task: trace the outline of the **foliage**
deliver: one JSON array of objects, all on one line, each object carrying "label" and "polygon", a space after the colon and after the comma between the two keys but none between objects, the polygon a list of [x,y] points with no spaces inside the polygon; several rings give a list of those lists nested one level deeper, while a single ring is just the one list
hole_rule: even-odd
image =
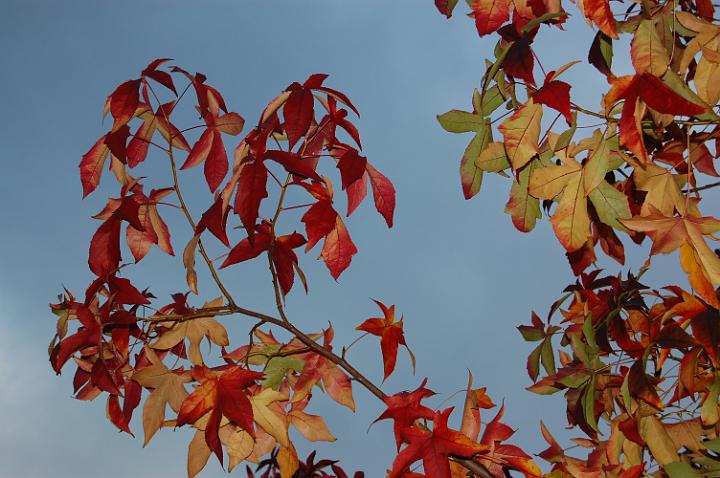
[{"label": "foliage", "polygon": [[[104,109],[113,119],[112,128],[81,158],[80,175],[84,196],[95,192],[107,166],[121,189],[94,218],[102,222],[90,241],[88,266],[96,278],[78,300],[68,290],[53,307],[58,329],[49,349],[51,365],[58,374],[72,360],[75,364],[74,393],[81,401],[105,396],[108,419],[120,430],[131,434],[132,417],[141,403],[145,445],[163,428],[188,426],[196,430],[188,450],[188,476],[198,475],[213,454],[230,470],[246,460],[258,465],[248,476],[293,478],[349,475],[333,460],[316,461],[314,453],[301,462],[289,432],[293,428],[308,441],[335,441],[322,416],[306,412],[317,390],[354,411],[353,381],[367,389],[388,407],[376,420],[392,420],[398,454],[388,473],[390,477],[501,478],[514,470],[529,478],[544,475],[528,453],[507,442],[515,432],[502,421],[504,406],[482,427],[479,410],[496,407],[483,388],[475,388],[470,374],[459,430],[447,425],[454,408],[434,411],[422,402],[433,394],[424,380],[416,390],[386,394],[333,347],[333,326],[312,334],[301,330],[285,311],[285,297],[299,281],[308,290],[297,249],[316,249],[335,280],[348,268],[358,250],[338,209],[329,165],[336,166],[348,218],[372,190],[375,207],[389,228],[394,224],[395,188],[362,154],[360,135],[350,118],[359,112],[346,95],[326,85],[326,74],[293,83],[271,102],[228,157],[225,141],[246,129],[244,117],[229,110],[222,96],[201,73],[192,74],[160,58],[110,93]],[[518,327],[526,341],[537,343],[527,360],[531,391],[540,394],[566,393],[568,423],[585,435],[572,441],[589,452],[579,458],[560,446],[543,424],[540,431],[550,446],[537,456],[551,464],[548,478],[633,478],[648,474],[681,478],[720,473],[719,299],[720,259],[707,243],[720,228],[720,220],[701,213],[701,193],[720,184],[703,182],[714,176],[720,120],[715,110],[720,96],[720,27],[713,23],[714,6],[709,0],[629,3],[624,13],[606,0],[577,2],[581,13],[597,30],[587,59],[610,83],[597,112],[572,102],[571,85],[560,78],[576,61],[546,72],[532,46],[541,29],[561,29],[569,16],[560,1],[469,0],[470,15],[480,36],[498,33],[499,40],[469,111],[452,110],[437,118],[450,133],[475,133],[460,162],[461,186],[467,200],[479,192],[485,172],[496,173],[511,182],[506,211],[519,231],[530,232],[545,213],[577,279],[551,307],[545,321],[533,312],[530,324]],[[127,278],[121,236],[137,264],[154,248],[174,257],[170,231],[159,211],[179,210],[195,233],[182,252],[187,290],[162,301]],[[677,253],[693,292],[672,285],[656,291],[641,283],[651,259],[636,273],[606,274],[596,267],[596,247],[622,265],[626,261],[622,234],[640,245],[648,235],[651,255]],[[223,281],[219,270],[262,258],[268,261],[278,316],[243,308]],[[400,344],[416,363],[393,306],[375,300],[384,317],[358,321],[357,330],[379,338],[385,380],[394,372]],[[213,199],[199,219],[192,216],[180,186],[181,171],[201,165]],[[151,149],[166,156],[167,174],[162,187],[145,192],[149,178],[130,174],[146,160]],[[221,296],[193,307],[198,291],[197,256],[204,262]],[[631,36],[629,54],[635,72],[622,77],[613,75],[613,52],[623,35]],[[249,335],[233,346],[222,320],[233,316],[245,317]],[[177,111],[193,95],[200,123],[182,129],[176,125]],[[459,1],[435,0],[436,9],[450,18]],[[212,240],[227,251],[219,258],[211,258],[205,247]],[[601,121],[588,135],[585,120]],[[534,79],[538,69],[544,74],[541,87]],[[199,346],[204,340],[215,346],[208,352]]]}]

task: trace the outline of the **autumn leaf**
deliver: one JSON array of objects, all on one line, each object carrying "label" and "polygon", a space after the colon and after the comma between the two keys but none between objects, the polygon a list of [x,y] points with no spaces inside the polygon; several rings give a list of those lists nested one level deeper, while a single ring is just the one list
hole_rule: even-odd
[{"label": "autumn leaf", "polygon": [[640,100],[655,111],[665,114],[691,116],[703,113],[707,109],[691,102],[676,93],[659,78],[647,72],[638,75],[615,78],[611,80],[612,87],[604,99],[606,109],[622,98],[624,102],[620,122],[620,141],[642,162],[647,164],[648,156],[643,140],[643,134],[640,126],[641,116],[641,109],[637,108]]},{"label": "autumn leaf", "polygon": [[393,464],[391,477],[398,477],[417,461],[422,460],[425,474],[434,478],[451,478],[449,455],[459,456],[465,458],[487,451],[488,447],[472,442],[468,437],[457,431],[448,428],[447,422],[453,408],[449,408],[441,412],[434,412],[432,432],[415,426],[407,428],[402,431],[402,436],[409,444],[400,451]]},{"label": "autumn leaf", "polygon": [[542,106],[533,102],[530,98],[526,103],[519,107],[513,115],[499,126],[498,129],[503,135],[508,158],[514,170],[518,170],[528,163],[539,151],[538,143],[542,116]]},{"label": "autumn leaf", "polygon": [[613,39],[617,39],[616,26],[612,10],[611,11],[609,0],[583,0],[583,13],[586,18],[591,21],[606,35]]},{"label": "autumn leaf", "polygon": [[[167,331],[163,333],[160,337],[151,347],[160,350],[169,350],[186,339],[189,341],[188,356],[191,362],[195,365],[203,365],[204,361],[200,348],[200,343],[202,339],[206,337],[213,343],[219,346],[225,346],[229,345],[228,337],[226,329],[218,322],[213,317],[212,311],[208,315],[188,320],[170,323],[171,328]],[[223,299],[220,297],[204,304],[203,309],[218,307],[223,304]],[[163,317],[158,315],[155,319],[162,323]]]},{"label": "autumn leaf", "polygon": [[142,80],[137,79],[127,81],[118,86],[108,98],[110,106],[110,111],[114,119],[114,123],[111,132],[115,132],[128,123],[134,116],[139,103],[139,88]]},{"label": "autumn leaf", "polygon": [[192,148],[186,160],[179,169],[187,169],[198,165],[204,162],[204,174],[211,193],[218,189],[227,174],[229,168],[227,155],[221,133],[236,135],[240,133],[245,121],[236,113],[229,113],[219,116],[208,112],[203,118],[206,124],[206,128]]},{"label": "autumn leaf", "polygon": [[388,227],[392,227],[393,223],[393,219],[396,202],[396,191],[391,181],[371,165],[367,162],[366,170],[369,177],[373,192],[374,203],[378,212],[382,215],[386,222]]},{"label": "autumn leaf", "polygon": [[322,416],[307,414],[304,410],[310,400],[307,397],[304,401],[293,403],[290,411],[287,415],[290,424],[294,426],[306,439],[312,442],[321,441],[333,442],[337,440],[330,432]]},{"label": "autumn leaf", "polygon": [[394,420],[393,427],[398,451],[403,441],[402,435],[402,431],[411,426],[419,418],[430,419],[434,418],[434,411],[421,404],[422,399],[435,395],[434,391],[425,388],[428,379],[424,379],[418,388],[411,392],[404,391],[393,395],[386,396],[383,400],[388,407],[373,423],[381,420],[390,419]]},{"label": "autumn leaf", "polygon": [[281,445],[287,447],[291,446],[290,440],[288,434],[288,421],[284,414],[276,413],[276,411],[282,411],[280,407],[273,408],[271,405],[276,402],[289,400],[287,394],[268,388],[266,388],[251,396],[250,399],[252,406],[253,417],[254,421],[276,440]]},{"label": "autumn leaf", "polygon": [[654,163],[649,163],[642,167],[635,167],[633,175],[636,185],[639,190],[647,192],[642,205],[641,215],[646,216],[651,215],[653,208],[665,216],[673,216],[676,210],[681,214],[685,212],[685,198],[681,191],[681,187],[685,184],[686,180],[683,176],[674,174],[670,171],[661,167]]},{"label": "autumn leaf", "polygon": [[345,225],[339,215],[336,215],[334,228],[326,235],[321,254],[322,257],[333,278],[337,280],[344,270],[350,265],[353,256],[357,253],[357,249],[352,241]]},{"label": "autumn leaf", "polygon": [[143,446],[147,445],[154,435],[160,428],[165,418],[166,405],[169,405],[174,412],[179,412],[182,404],[188,394],[183,384],[191,381],[190,377],[184,374],[177,374],[167,368],[162,361],[151,348],[145,348],[144,351],[151,364],[133,373],[132,379],[144,387],[153,390],[145,401],[143,408],[143,425],[145,437]]},{"label": "autumn leaf", "polygon": [[625,226],[632,230],[648,234],[653,242],[650,254],[669,254],[685,244],[690,246],[694,254],[694,261],[704,277],[714,285],[720,284],[720,260],[708,246],[704,239],[706,235],[714,239],[713,233],[720,231],[720,221],[712,217],[701,217],[693,215],[674,217],[667,217],[655,209],[650,215],[625,220],[621,221]]},{"label": "autumn leaf", "polygon": [[654,21],[650,19],[644,19],[639,24],[633,38],[631,45],[631,58],[637,74],[649,73],[660,78],[667,69],[670,62],[668,53],[662,43]]},{"label": "autumn leaf", "polygon": [[536,159],[528,163],[524,168],[520,170],[511,186],[509,198],[504,209],[505,213],[510,214],[512,219],[513,225],[522,232],[529,232],[535,227],[536,221],[542,217],[540,206],[538,199],[529,193],[530,178],[535,170],[540,167],[540,161]]},{"label": "autumn leaf", "polygon": [[439,12],[446,16],[448,18],[450,18],[458,0],[435,0],[435,5]]},{"label": "autumn leaf", "polygon": [[568,124],[572,124],[572,118],[570,108],[570,92],[571,86],[564,82],[553,79],[549,73],[542,87],[533,94],[532,98],[535,103],[546,105],[554,109],[562,114],[566,120]]},{"label": "autumn leaf", "polygon": [[551,219],[554,231],[563,246],[570,252],[580,249],[586,241],[590,233],[590,220],[587,210],[585,191],[583,183],[583,169],[580,164],[570,158],[566,158],[566,164],[561,166],[554,166],[536,169],[530,179],[529,193],[540,199],[552,199],[560,195],[558,207]]},{"label": "autumn leaf", "polygon": [[509,20],[510,6],[508,0],[474,0],[471,5],[477,30],[480,36],[483,36],[497,31],[505,22]]},{"label": "autumn leaf", "polygon": [[[321,381],[324,389],[329,396],[338,403],[345,406],[354,411],[355,403],[352,392],[352,383],[349,378],[337,365],[326,358],[314,352],[310,352],[305,357],[305,365],[294,386],[295,393],[290,401],[294,403],[301,401],[311,393],[313,387]],[[331,327],[323,331],[324,340],[323,347],[332,351],[331,343],[335,333]]]},{"label": "autumn leaf", "polygon": [[253,417],[253,408],[245,388],[262,378],[263,374],[236,366],[230,368],[218,375],[203,366],[193,368],[193,377],[201,383],[196,390],[183,401],[177,419],[177,426],[194,423],[210,411],[210,415],[205,428],[204,437],[208,446],[216,455],[222,465],[223,460],[222,451],[218,432],[223,415],[231,422],[241,427],[252,435],[254,434]]},{"label": "autumn leaf", "polygon": [[401,344],[405,346],[410,353],[414,364],[414,357],[407,346],[403,332],[403,320],[395,322],[395,306],[386,307],[381,301],[374,300],[384,314],[384,318],[369,318],[355,329],[367,332],[373,335],[381,337],[381,348],[383,357],[384,369],[384,381],[388,378],[394,370],[396,363],[398,346]]}]

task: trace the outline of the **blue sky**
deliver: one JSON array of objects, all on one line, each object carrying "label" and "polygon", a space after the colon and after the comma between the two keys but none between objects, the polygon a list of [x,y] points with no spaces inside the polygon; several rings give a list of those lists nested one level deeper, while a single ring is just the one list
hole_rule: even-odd
[{"label": "blue sky", "polygon": [[[86,266],[88,242],[98,223],[90,218],[117,189],[108,176],[97,193],[83,202],[77,168],[80,157],[107,128],[100,123],[104,99],[119,83],[135,76],[152,58],[170,57],[190,71],[202,71],[224,95],[229,107],[252,122],[267,102],[289,84],[318,71],[330,74],[327,84],[348,93],[363,115],[357,122],[368,159],[395,182],[398,194],[395,228],[389,231],[368,202],[346,222],[360,252],[337,284],[331,279],[313,251],[300,259],[311,282],[308,297],[296,290],[288,297],[288,313],[304,330],[317,330],[333,322],[338,347],[355,339],[354,327],[377,312],[369,297],[395,304],[405,318],[407,338],[419,361],[415,378],[402,351],[396,374],[382,386],[387,393],[415,387],[425,375],[439,395],[433,406],[460,405],[468,368],[497,404],[505,399],[507,422],[518,429],[515,442],[535,453],[543,448],[538,426],[540,417],[561,437],[565,423],[562,402],[526,393],[525,359],[529,350],[515,329],[535,308],[542,314],[573,277],[546,219],[529,235],[518,233],[502,211],[510,184],[501,178],[487,177],[478,198],[463,201],[457,172],[459,159],[470,137],[444,133],[434,116],[452,108],[469,109],[472,89],[478,85],[493,40],[479,39],[471,22],[461,14],[449,21],[437,14],[430,0],[184,1],[155,0],[114,2],[4,0],[0,22],[0,106],[0,141],[5,182],[0,190],[0,219],[6,232],[0,237],[0,408],[4,413],[0,436],[0,475],[11,477],[56,477],[184,476],[186,446],[191,436],[186,430],[162,431],[144,451],[141,440],[118,433],[104,417],[104,401],[85,403],[71,399],[71,372],[56,378],[47,361],[46,349],[55,324],[47,306],[65,286],[79,295],[92,278]],[[393,441],[389,424],[379,424],[366,432],[369,423],[383,410],[380,403],[356,386],[357,414],[320,399],[313,410],[326,416],[337,443],[318,447],[324,455],[339,459],[351,470],[364,469],[370,477],[381,476],[392,460]],[[545,32],[538,49],[548,70],[585,57],[592,38],[589,28],[575,17],[566,34]],[[273,312],[266,266],[249,264],[237,267],[226,276],[242,305]],[[153,251],[141,264],[143,273],[133,276],[161,297],[184,288],[182,264]],[[605,81],[591,70],[579,66],[568,73],[576,102],[595,108]],[[349,356],[375,382],[383,379],[378,344],[365,339]],[[183,177],[197,216],[211,198],[195,170]],[[654,260],[660,264],[649,280],[657,286],[680,278],[675,261]],[[176,251],[181,251],[189,233],[171,210],[164,214],[179,232],[172,239]],[[216,461],[211,461],[201,477],[225,476]],[[208,300],[218,294],[201,276],[201,291]],[[244,325],[228,325],[242,341]],[[158,165],[147,165],[152,174],[164,172]],[[141,422],[135,421],[132,428],[141,435]],[[641,253],[631,255],[639,264]]]}]

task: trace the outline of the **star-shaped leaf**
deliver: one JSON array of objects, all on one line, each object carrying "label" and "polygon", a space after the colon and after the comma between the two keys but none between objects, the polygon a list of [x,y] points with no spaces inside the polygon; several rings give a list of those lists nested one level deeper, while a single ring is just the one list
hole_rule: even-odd
[{"label": "star-shaped leaf", "polygon": [[395,306],[391,305],[389,308],[379,301],[374,300],[384,314],[384,318],[369,318],[355,329],[361,330],[369,333],[373,335],[381,337],[381,348],[383,357],[384,369],[384,380],[387,379],[394,370],[396,364],[398,347],[401,344],[408,348],[414,364],[414,358],[406,343],[403,331],[403,319],[395,323]]}]

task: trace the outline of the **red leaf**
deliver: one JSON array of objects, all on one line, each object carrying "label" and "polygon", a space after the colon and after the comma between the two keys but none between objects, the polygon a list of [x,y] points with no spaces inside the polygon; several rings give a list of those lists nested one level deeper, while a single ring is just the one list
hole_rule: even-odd
[{"label": "red leaf", "polygon": [[395,313],[395,306],[386,307],[382,302],[375,300],[376,304],[380,307],[384,315],[384,318],[369,318],[356,328],[356,330],[361,330],[369,333],[373,335],[381,337],[381,348],[384,366],[384,381],[393,373],[396,364],[398,347],[401,344],[407,346],[404,336],[402,319],[397,322],[394,321]]},{"label": "red leaf", "polygon": [[220,132],[214,128],[213,133],[213,138],[211,142],[211,147],[205,162],[204,171],[205,177],[211,192],[215,192],[222,182],[227,174],[228,170],[228,159],[224,144]]},{"label": "red leaf", "polygon": [[534,102],[544,104],[554,109],[563,114],[568,124],[572,124],[572,118],[570,110],[570,85],[564,82],[555,80],[546,81],[542,88],[536,91],[532,97]]},{"label": "red leaf", "polygon": [[224,208],[222,196],[218,196],[213,204],[202,216],[195,229],[195,235],[199,235],[206,229],[207,229],[224,244],[229,247],[230,245],[226,230],[227,219],[229,211],[229,208]]},{"label": "red leaf", "polygon": [[129,424],[119,404],[118,396],[112,394],[108,396],[106,413],[111,422],[121,430],[133,436],[134,436],[129,428]]},{"label": "red leaf", "polygon": [[301,220],[305,224],[308,241],[305,250],[308,251],[314,247],[320,240],[332,232],[335,227],[338,214],[334,209],[330,200],[321,200],[312,205],[304,215]]},{"label": "red leaf", "polygon": [[246,392],[247,387],[263,377],[262,373],[244,369],[238,366],[233,366],[219,376],[204,367],[197,367],[193,369],[193,376],[202,383],[196,390],[183,401],[177,417],[177,426],[194,423],[207,413],[212,411],[205,429],[205,439],[208,445],[222,463],[222,450],[218,431],[223,414],[233,423],[241,427],[254,437],[254,426],[252,408]]},{"label": "red leaf", "polygon": [[264,153],[264,158],[273,160],[282,165],[286,170],[289,173],[321,181],[320,177],[315,171],[315,162],[308,158],[303,158],[297,153],[275,150],[270,150]]},{"label": "red leaf", "polygon": [[388,407],[375,421],[390,419],[394,420],[394,432],[398,449],[402,443],[401,431],[411,426],[419,418],[429,419],[433,418],[434,414],[432,410],[420,403],[425,398],[435,395],[434,391],[425,388],[428,379],[424,379],[418,388],[411,392],[404,391],[391,396],[387,396],[383,399]]},{"label": "red leaf", "polygon": [[385,218],[388,227],[392,227],[393,223],[393,218],[395,206],[395,189],[391,181],[385,176],[368,163],[367,166],[367,172],[369,176],[373,191],[374,200],[377,211]]},{"label": "red leaf", "polygon": [[172,59],[167,58],[160,59],[157,59],[153,61],[143,70],[141,74],[156,81],[172,91],[177,97],[177,93],[171,75],[164,71],[158,71],[157,68],[164,63]]},{"label": "red leaf", "polygon": [[449,18],[452,16],[452,12],[458,0],[435,0],[435,5],[439,12]]},{"label": "red leaf", "polygon": [[105,135],[99,139],[87,153],[83,156],[79,165],[80,171],[80,177],[83,189],[83,197],[86,197],[96,189],[100,181],[102,173],[102,169],[109,153],[109,149],[105,142]]},{"label": "red leaf", "polygon": [[272,252],[272,256],[273,262],[283,294],[286,295],[291,290],[294,280],[294,270],[298,262],[297,256],[292,249],[305,245],[306,241],[302,235],[297,233],[278,237],[275,242],[275,246]]},{"label": "red leaf", "polygon": [[137,305],[144,304],[149,304],[150,302],[140,291],[131,284],[130,280],[112,275],[108,279],[108,284],[110,292],[113,296],[115,302],[119,304]]},{"label": "red leaf", "polygon": [[336,216],[335,228],[326,236],[321,255],[333,278],[337,280],[340,275],[350,264],[352,260],[352,256],[357,253],[357,249],[352,241],[348,232],[340,216]]},{"label": "red leaf", "polygon": [[340,171],[342,183],[342,189],[345,190],[353,183],[362,178],[365,173],[367,164],[367,159],[359,154],[354,148],[347,148],[340,156],[337,165],[337,167]]},{"label": "red leaf", "polygon": [[648,378],[644,366],[643,360],[639,359],[634,362],[628,373],[628,388],[631,395],[644,401],[659,410],[664,410],[664,405],[657,393],[655,387]]},{"label": "red leaf", "polygon": [[139,103],[139,88],[141,80],[137,79],[127,81],[116,88],[109,98],[110,106],[110,111],[115,120],[112,130],[113,133],[129,122],[134,116]]},{"label": "red leaf", "polygon": [[255,227],[259,212],[259,208],[262,200],[268,196],[266,185],[268,177],[268,172],[263,162],[258,161],[254,161],[243,164],[238,181],[238,187],[235,199],[234,207],[235,211],[239,216],[250,238],[254,235]]},{"label": "red leaf", "polygon": [[129,126],[123,125],[115,131],[108,133],[105,137],[105,143],[108,147],[112,155],[114,156],[123,163],[127,163],[127,140],[130,134]]},{"label": "red leaf", "polygon": [[[527,34],[513,41],[502,63],[503,70],[509,75],[515,78],[521,79],[531,85],[536,85],[533,74],[534,64],[534,56],[531,48],[532,38]],[[510,25],[505,28],[514,30],[514,25]]]},{"label": "red leaf", "polygon": [[422,460],[425,474],[433,478],[451,478],[449,455],[453,455],[468,458],[478,453],[487,451],[487,447],[473,442],[463,434],[447,427],[448,418],[453,409],[449,408],[441,412],[435,412],[433,420],[433,427],[432,431],[425,430],[418,427],[408,427],[402,433],[408,444],[396,457],[390,477],[396,478],[409,469],[411,465],[417,461]]},{"label": "red leaf", "polygon": [[242,240],[235,246],[232,249],[225,260],[219,268],[223,268],[233,264],[246,261],[255,258],[263,252],[269,249],[270,239],[268,234],[258,234],[252,242],[247,238]]},{"label": "red leaf", "polygon": [[508,0],[475,0],[472,6],[475,22],[478,33],[482,36],[492,33],[498,30],[505,22],[509,20],[509,4]]},{"label": "red leaf", "polygon": [[301,88],[293,89],[284,107],[285,131],[286,131],[290,149],[294,146],[301,137],[307,133],[313,118],[314,108],[314,98],[312,93],[309,89]]},{"label": "red leaf", "polygon": [[367,187],[368,175],[367,172],[361,178],[353,183],[346,189],[347,199],[347,214],[348,218],[357,208],[367,195]]},{"label": "red leaf", "polygon": [[214,133],[213,128],[207,128],[202,134],[191,150],[186,160],[180,168],[182,170],[199,165],[202,162],[207,158],[211,150],[214,137]]},{"label": "red leaf", "polygon": [[112,273],[118,268],[121,258],[120,243],[119,239],[121,226],[121,220],[113,215],[101,225],[94,234],[90,244],[88,263],[91,271],[97,276],[101,276]]},{"label": "red leaf", "polygon": [[649,73],[644,73],[635,79],[637,91],[640,97],[648,106],[661,113],[689,116],[700,114],[706,111],[706,108],[685,99],[676,93],[659,78]]},{"label": "red leaf", "polygon": [[616,31],[615,21],[610,7],[609,0],[584,0],[583,7],[585,16],[590,20],[592,20],[599,29],[608,36],[614,39],[618,38]]}]

